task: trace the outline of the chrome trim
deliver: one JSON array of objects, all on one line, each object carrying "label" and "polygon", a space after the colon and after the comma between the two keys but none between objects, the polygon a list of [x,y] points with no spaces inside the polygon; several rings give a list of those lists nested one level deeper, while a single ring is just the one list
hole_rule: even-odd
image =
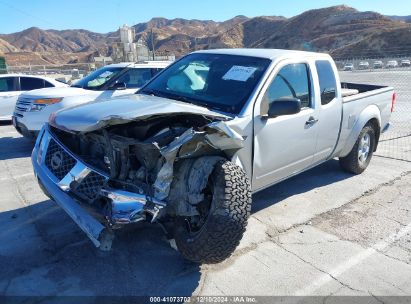
[{"label": "chrome trim", "polygon": [[70,184],[74,181],[80,183],[84,180],[84,179],[92,170],[85,165],[79,161],[77,161],[76,164],[63,179],[58,182],[58,185],[62,190],[67,192],[67,191],[71,190]]},{"label": "chrome trim", "polygon": [[[70,195],[71,188],[73,180],[80,183],[91,173],[94,172],[102,176],[108,181],[109,177],[88,166],[76,157],[69,151],[65,147],[50,131],[48,125],[45,125],[40,132],[32,154],[32,161],[35,174],[38,179],[43,191],[68,213],[68,214],[87,235],[91,239],[95,246],[107,251],[111,247],[112,234],[111,229],[104,225],[82,208],[79,202],[76,198]],[[104,196],[110,200],[109,214],[106,218],[109,226],[114,225],[121,225],[138,222],[146,219],[147,214],[152,215],[152,222],[156,220],[161,211],[167,204],[146,195],[134,193],[126,191],[107,188],[100,189],[100,195]],[[60,180],[47,168],[45,160],[50,140],[53,140],[77,162],[64,178]]]},{"label": "chrome trim", "polygon": [[152,215],[152,222],[155,220],[162,208],[166,206],[166,203],[147,196],[143,194],[139,194],[122,190],[108,189],[102,189],[101,194],[111,200],[111,220],[113,224],[126,224],[138,222],[143,220],[146,218],[145,214],[148,213]]},{"label": "chrome trim", "polygon": [[70,216],[73,220],[87,235],[96,247],[101,247],[101,243],[104,232],[108,230],[99,222],[88,213],[70,196],[59,188],[49,177],[44,169],[33,157],[32,162],[35,173],[43,190],[48,195]]},{"label": "chrome trim", "polygon": [[19,97],[16,103],[15,110],[15,111],[22,112],[26,112],[30,110],[35,98]]},{"label": "chrome trim", "polygon": [[[46,124],[40,133],[38,137],[40,141],[35,146],[39,146],[36,158],[37,163],[42,167],[48,177],[62,190],[66,192],[71,191],[70,186],[73,181],[80,183],[82,181],[93,171],[103,177],[106,181],[110,178],[105,174],[101,173],[101,172],[92,168],[80,160],[67,149],[65,147],[49,130],[48,126]],[[51,139],[55,141],[63,150],[73,158],[76,162],[75,166],[60,180],[53,174],[45,164],[45,160],[47,152],[48,147]]]}]

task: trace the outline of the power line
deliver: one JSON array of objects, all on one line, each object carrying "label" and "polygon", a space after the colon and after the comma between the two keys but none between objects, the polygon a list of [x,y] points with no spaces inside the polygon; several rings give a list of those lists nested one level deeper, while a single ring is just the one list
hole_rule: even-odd
[{"label": "power line", "polygon": [[48,26],[52,28],[56,26],[55,24],[49,23],[50,22],[40,17],[34,15],[12,5],[6,2],[0,0],[0,3],[4,5],[9,7],[9,8],[13,9],[18,12],[29,17],[36,19],[44,23]]}]

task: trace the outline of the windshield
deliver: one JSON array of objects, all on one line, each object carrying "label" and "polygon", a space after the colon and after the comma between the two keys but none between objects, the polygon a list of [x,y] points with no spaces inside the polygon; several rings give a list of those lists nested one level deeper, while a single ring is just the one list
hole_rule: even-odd
[{"label": "windshield", "polygon": [[72,85],[72,87],[76,87],[85,89],[90,90],[98,90],[111,79],[115,76],[119,74],[125,68],[119,67],[103,67],[93,72],[87,76],[79,80]]},{"label": "windshield", "polygon": [[269,59],[232,55],[198,53],[188,55],[165,70],[156,78],[141,90],[137,93],[153,95],[182,101],[226,112],[238,114],[242,108],[271,62]]},{"label": "windshield", "polygon": [[132,68],[127,70],[127,72],[123,73],[117,80],[116,78],[116,83],[120,83],[120,84],[124,85],[124,87],[128,89],[131,88],[140,88],[149,81],[152,77],[152,69],[150,68]]}]

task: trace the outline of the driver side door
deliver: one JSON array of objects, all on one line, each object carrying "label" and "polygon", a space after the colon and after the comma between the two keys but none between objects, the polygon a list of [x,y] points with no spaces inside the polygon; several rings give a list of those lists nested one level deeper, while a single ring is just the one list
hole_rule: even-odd
[{"label": "driver side door", "polygon": [[[313,164],[313,159],[316,149],[316,144],[318,111],[315,106],[313,83],[309,62],[284,62],[278,66],[269,80],[268,85],[262,92],[264,93],[260,101],[256,103],[254,118],[254,151],[253,190],[259,190],[297,173],[307,168]],[[268,118],[267,114],[269,105],[280,98],[297,98],[301,100],[301,111],[296,114]]]}]

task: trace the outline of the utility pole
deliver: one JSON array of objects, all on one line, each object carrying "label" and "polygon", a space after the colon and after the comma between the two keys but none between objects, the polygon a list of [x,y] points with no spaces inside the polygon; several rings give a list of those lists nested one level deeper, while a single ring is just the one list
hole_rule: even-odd
[{"label": "utility pole", "polygon": [[153,28],[151,28],[151,41],[152,51],[153,61],[155,61],[155,52],[154,43]]}]

